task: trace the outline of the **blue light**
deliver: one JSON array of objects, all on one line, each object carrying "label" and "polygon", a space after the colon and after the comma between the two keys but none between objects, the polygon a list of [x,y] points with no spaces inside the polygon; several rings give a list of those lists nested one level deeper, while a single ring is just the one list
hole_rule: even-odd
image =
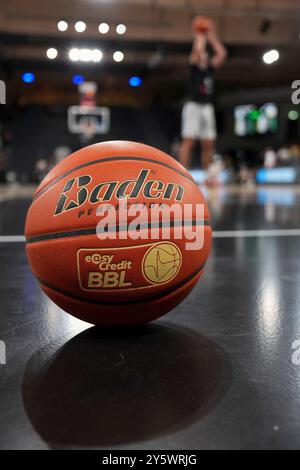
[{"label": "blue light", "polygon": [[142,85],[142,79],[140,77],[134,76],[130,78],[129,81],[130,86],[134,87],[138,87]]},{"label": "blue light", "polygon": [[33,83],[35,81],[35,77],[34,73],[30,72],[26,72],[22,74],[22,79],[24,83]]},{"label": "blue light", "polygon": [[82,84],[85,80],[83,76],[81,75],[74,75],[72,79],[72,81],[74,85],[78,85]]},{"label": "blue light", "polygon": [[281,168],[262,168],[257,171],[256,178],[257,183],[263,184],[268,183],[273,183],[280,184],[287,183],[285,184],[291,183],[295,183],[297,178],[297,173],[295,168],[289,167],[283,167]]}]

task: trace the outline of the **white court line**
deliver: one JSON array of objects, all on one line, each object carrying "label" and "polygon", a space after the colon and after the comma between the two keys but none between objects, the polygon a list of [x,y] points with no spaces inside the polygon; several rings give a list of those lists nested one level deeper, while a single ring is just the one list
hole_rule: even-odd
[{"label": "white court line", "polygon": [[257,237],[289,237],[300,236],[300,229],[274,229],[272,230],[247,230],[225,231],[213,231],[213,238],[234,238]]},{"label": "white court line", "polygon": [[19,235],[21,236],[17,235],[16,236],[12,235],[14,236],[0,236],[0,243],[12,243],[21,242],[25,242],[25,236]]},{"label": "white court line", "polygon": [[[231,238],[268,237],[295,237],[300,236],[300,229],[274,229],[272,230],[254,230],[218,231],[213,231],[213,238]],[[25,242],[25,237],[21,235],[14,235],[12,236],[0,236],[0,243],[12,243]]]}]

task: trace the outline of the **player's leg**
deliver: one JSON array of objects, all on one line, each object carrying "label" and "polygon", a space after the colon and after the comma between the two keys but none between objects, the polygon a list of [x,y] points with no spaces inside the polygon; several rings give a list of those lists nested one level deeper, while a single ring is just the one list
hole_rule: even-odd
[{"label": "player's leg", "polygon": [[209,104],[204,104],[206,105],[201,105],[201,137],[200,141],[202,150],[201,157],[202,169],[207,170],[212,160],[212,158],[215,148],[215,144],[217,135],[216,128],[216,123],[214,109],[213,105]]},{"label": "player's leg", "polygon": [[181,143],[180,150],[180,161],[182,165],[187,169],[190,165],[192,151],[195,143],[195,139],[189,138],[183,138]]},{"label": "player's leg", "polygon": [[195,143],[198,138],[199,134],[199,122],[198,116],[197,103],[192,102],[188,102],[183,106],[182,117],[182,139],[179,156],[180,156],[180,161],[184,167],[188,168],[190,164],[192,151]]},{"label": "player's leg", "polygon": [[215,149],[215,140],[204,139],[202,140],[201,141],[201,149],[202,147],[201,157],[202,169],[207,170],[212,161],[212,157]]}]

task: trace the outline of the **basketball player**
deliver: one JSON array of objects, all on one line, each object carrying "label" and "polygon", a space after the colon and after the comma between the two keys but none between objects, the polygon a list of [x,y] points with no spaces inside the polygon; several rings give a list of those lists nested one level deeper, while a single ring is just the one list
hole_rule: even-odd
[{"label": "basketball player", "polygon": [[[192,27],[194,34],[194,41],[192,51],[189,59],[190,91],[188,101],[185,103],[182,114],[182,141],[180,151],[180,162],[187,168],[190,164],[192,150],[197,140],[200,141],[202,149],[201,161],[203,170],[207,170],[210,164],[215,145],[216,135],[216,127],[213,100],[214,96],[213,77],[214,70],[222,65],[226,59],[227,53],[223,45],[219,39],[213,22],[209,18],[197,16],[192,23]],[[209,43],[214,53],[212,57],[209,56],[207,49]]]}]

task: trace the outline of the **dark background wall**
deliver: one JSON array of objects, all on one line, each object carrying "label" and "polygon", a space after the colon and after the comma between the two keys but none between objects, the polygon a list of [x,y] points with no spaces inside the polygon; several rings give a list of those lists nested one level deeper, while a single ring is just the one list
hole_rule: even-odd
[{"label": "dark background wall", "polygon": [[[295,109],[289,99],[289,89],[272,90],[272,94],[263,89],[249,92],[219,95],[216,108],[219,134],[217,145],[218,152],[231,155],[233,160],[237,158],[237,152],[242,150],[246,159],[250,164],[257,165],[260,153],[267,145],[276,148],[282,145],[292,143],[299,134],[299,121],[291,122],[287,117],[289,110]],[[44,106],[38,105],[0,107],[0,123],[2,123],[2,134],[5,151],[9,158],[9,168],[19,174],[26,174],[30,176],[37,160],[42,158],[51,159],[54,151],[58,146],[69,146],[73,152],[81,147],[82,143],[77,135],[71,134],[67,127],[67,106]],[[155,146],[167,152],[174,154],[174,142],[180,141],[180,122],[182,101],[172,105],[163,103],[158,99],[145,108],[138,108],[126,106],[119,107],[111,106],[111,129],[108,134],[94,137],[94,141],[121,139],[139,141]],[[269,101],[276,102],[279,107],[279,128],[277,133],[264,136],[246,137],[238,137],[234,135],[234,106],[241,104],[262,104]],[[194,166],[199,166],[197,152],[196,148],[194,159]]]}]

